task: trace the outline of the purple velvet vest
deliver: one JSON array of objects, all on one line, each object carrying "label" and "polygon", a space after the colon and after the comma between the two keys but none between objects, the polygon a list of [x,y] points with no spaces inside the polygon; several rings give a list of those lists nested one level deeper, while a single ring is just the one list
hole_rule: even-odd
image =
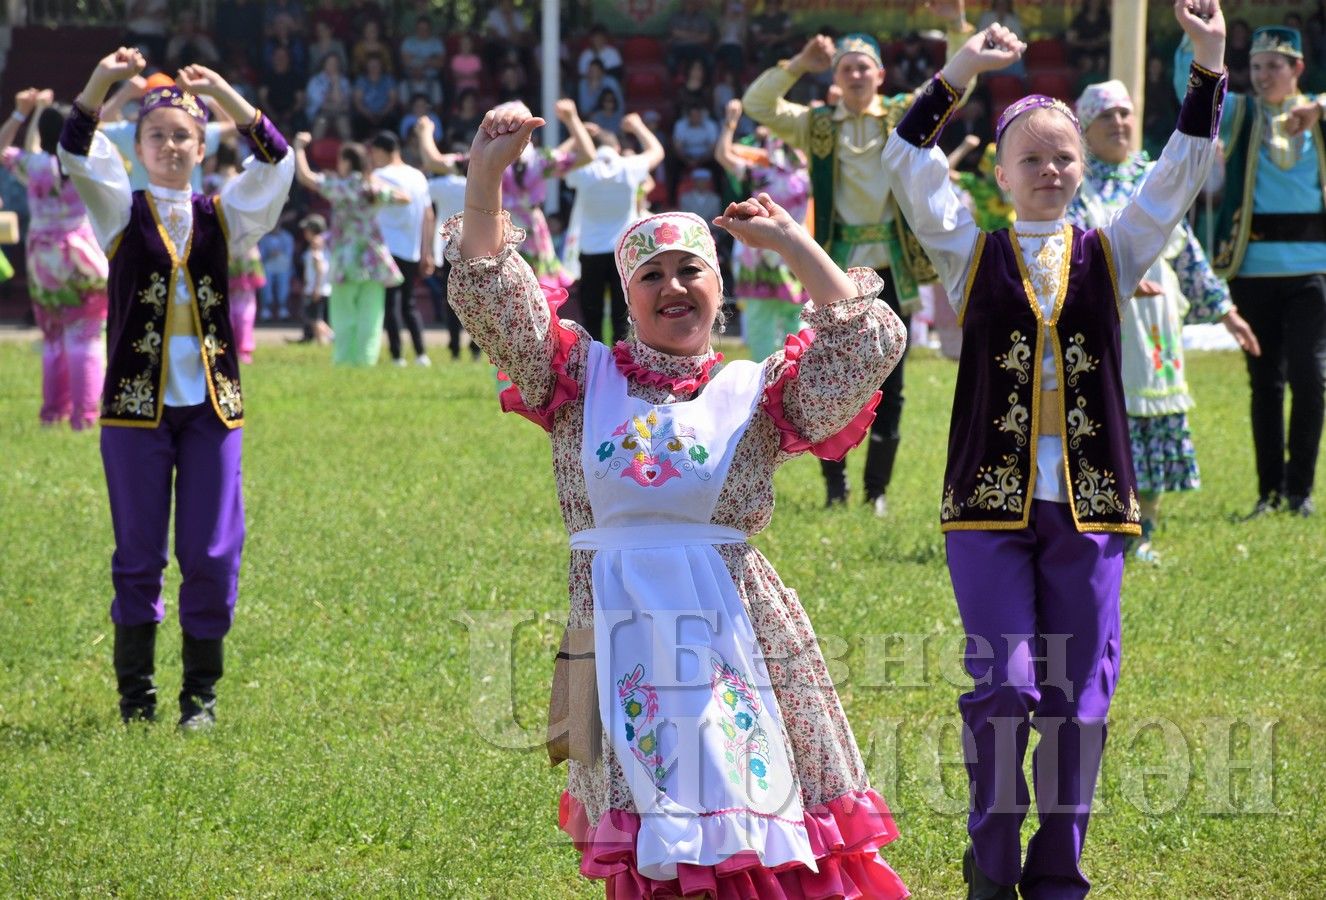
[{"label": "purple velvet vest", "polygon": [[[165,345],[169,333],[168,318],[183,313],[195,318],[189,331],[199,334],[209,401],[220,420],[231,429],[243,425],[243,408],[238,361],[229,317],[228,280],[228,249],[223,218],[215,197],[195,193],[192,199],[194,228],[181,259],[170,246],[150,196],[144,190],[133,193],[129,222],[110,252],[109,278],[108,357],[102,404],[103,425],[154,427],[161,419],[167,375]],[[175,305],[175,278],[184,278],[193,301],[186,307]]]},{"label": "purple velvet vest", "polygon": [[1097,232],[1072,229],[1068,272],[1049,323],[1045,322],[1018,248],[1007,230],[981,235],[965,292],[961,317],[963,342],[951,422],[941,515],[942,529],[1019,529],[1028,524],[1036,476],[1036,451],[1040,428],[1041,364],[1046,323],[1050,326],[1061,401],[1058,409],[1071,511],[1079,531],[1140,534],[1140,517],[1121,380],[1119,311],[1115,276],[1105,238]]}]

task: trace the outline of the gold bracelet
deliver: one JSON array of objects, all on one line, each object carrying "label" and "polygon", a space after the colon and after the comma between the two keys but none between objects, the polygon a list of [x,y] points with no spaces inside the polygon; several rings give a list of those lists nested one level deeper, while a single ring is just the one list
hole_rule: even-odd
[{"label": "gold bracelet", "polygon": [[470,204],[465,204],[466,209],[469,209],[495,217],[500,215],[503,210],[501,209],[489,209]]}]

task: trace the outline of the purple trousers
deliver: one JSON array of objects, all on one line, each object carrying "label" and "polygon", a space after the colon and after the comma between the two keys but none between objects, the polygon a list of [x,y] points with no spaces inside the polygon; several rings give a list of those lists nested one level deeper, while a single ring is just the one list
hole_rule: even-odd
[{"label": "purple trousers", "polygon": [[[974,680],[973,690],[959,697],[959,708],[965,724],[964,747],[971,799],[968,827],[977,865],[987,876],[1005,885],[1019,884],[1024,899],[1053,900],[1085,897],[1090,886],[1079,865],[1106,735],[1106,719],[1120,663],[1120,599],[1124,537],[1117,534],[1078,533],[1067,504],[1036,500],[1026,529],[951,531],[945,534],[949,571],[967,638],[966,669]],[[1030,802],[1022,764],[1032,727],[1041,734],[1032,760],[1039,825],[1022,864],[1020,830]]]},{"label": "purple trousers", "polygon": [[103,426],[100,444],[107,483],[115,543],[111,569],[115,594],[110,608],[113,623],[132,626],[164,619],[163,575],[167,560],[172,484],[175,496],[175,553],[183,576],[178,598],[181,628],[192,637],[206,640],[224,637],[232,623],[245,530],[241,478],[242,429],[227,429],[207,403],[189,407],[166,407],[159,425],[154,428]]}]

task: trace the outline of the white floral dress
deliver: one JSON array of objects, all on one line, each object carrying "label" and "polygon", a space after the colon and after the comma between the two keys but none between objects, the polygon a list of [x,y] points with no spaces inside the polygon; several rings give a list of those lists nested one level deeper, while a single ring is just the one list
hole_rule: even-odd
[{"label": "white floral dress", "polygon": [[[559,819],[580,852],[583,875],[605,880],[608,897],[668,897],[701,894],[764,900],[781,897],[905,897],[907,890],[877,852],[898,834],[884,802],[869,786],[863,762],[802,604],[761,553],[745,542],[716,546],[754,626],[793,753],[816,869],[800,865],[767,869],[743,854],[714,866],[681,866],[678,879],[660,882],[641,875],[635,863],[635,837],[640,823],[629,786],[613,754],[607,753],[593,766],[570,761],[568,790],[562,796]],[[901,358],[907,336],[901,322],[876,295],[883,284],[870,269],[851,271],[859,295],[818,307],[810,304],[804,317],[809,326],[763,363],[764,394],[736,448],[711,523],[755,535],[769,523],[774,505],[772,477],[779,465],[805,451],[838,458],[866,435],[878,400],[877,387]],[[565,292],[545,290],[516,250],[525,236],[506,219],[506,242],[495,256],[462,260],[459,254],[460,215],[442,225],[452,269],[448,293],[459,318],[516,386],[503,395],[503,408],[526,416],[549,431],[562,516],[570,535],[595,527],[582,465],[583,442],[600,438],[583,434],[584,386],[591,339],[579,325],[555,317]],[[611,350],[633,397],[659,406],[686,400],[700,393],[721,356],[674,357],[630,341]],[[568,628],[593,627],[592,551],[570,551]]]}]

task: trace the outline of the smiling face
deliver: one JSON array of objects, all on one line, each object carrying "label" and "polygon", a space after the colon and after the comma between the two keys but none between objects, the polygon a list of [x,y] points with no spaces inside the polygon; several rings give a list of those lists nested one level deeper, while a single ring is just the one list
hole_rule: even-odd
[{"label": "smiling face", "polygon": [[160,107],[151,111],[142,119],[135,142],[135,149],[147,172],[151,182],[170,189],[181,190],[189,188],[192,170],[205,157],[205,146],[199,124],[180,108]]},{"label": "smiling face", "polygon": [[834,70],[834,83],[842,92],[842,102],[851,113],[858,114],[868,108],[884,81],[885,70],[877,65],[873,59],[862,53],[849,53],[842,56]]},{"label": "smiling face", "polygon": [[627,287],[628,305],[640,341],[652,348],[671,355],[698,356],[709,351],[712,330],[722,299],[718,276],[700,257],[686,251],[668,250],[642,264],[634,273]]},{"label": "smiling face", "polygon": [[1004,134],[999,149],[999,162],[995,168],[996,181],[1010,195],[1018,218],[1031,221],[1047,221],[1061,218],[1082,181],[1084,169],[1081,137],[1066,116],[1052,109],[1036,109],[1015,119]]},{"label": "smiling face", "polygon": [[1298,80],[1304,68],[1303,60],[1298,60],[1277,52],[1260,52],[1252,56],[1250,62],[1250,72],[1252,83],[1259,97],[1267,103],[1278,104],[1290,96],[1298,93]]},{"label": "smiling face", "polygon": [[1132,137],[1136,121],[1133,111],[1122,107],[1115,107],[1104,111],[1097,116],[1086,129],[1085,138],[1090,152],[1103,161],[1116,165],[1123,162],[1130,152]]}]

